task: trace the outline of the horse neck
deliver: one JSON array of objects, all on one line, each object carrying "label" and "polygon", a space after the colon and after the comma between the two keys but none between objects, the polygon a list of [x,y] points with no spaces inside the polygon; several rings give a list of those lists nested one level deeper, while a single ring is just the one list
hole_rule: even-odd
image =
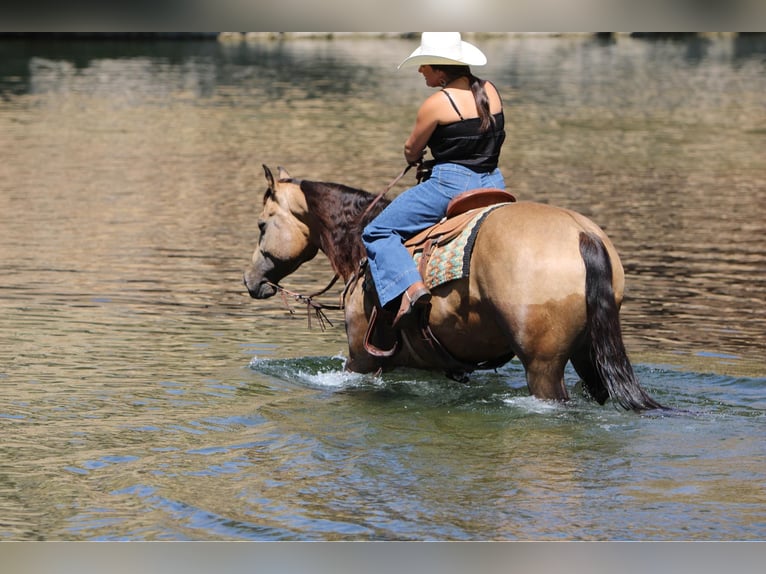
[{"label": "horse neck", "polygon": [[367,214],[366,209],[375,196],[360,190],[337,184],[306,181],[301,181],[301,187],[314,223],[314,230],[318,240],[318,246],[325,253],[336,273],[347,281],[356,271],[366,252],[361,240],[361,232],[365,223],[374,217],[386,203],[382,201]]}]

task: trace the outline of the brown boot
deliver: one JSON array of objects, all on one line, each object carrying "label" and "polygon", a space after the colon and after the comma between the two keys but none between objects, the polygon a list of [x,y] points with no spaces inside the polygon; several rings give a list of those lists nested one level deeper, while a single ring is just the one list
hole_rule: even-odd
[{"label": "brown boot", "polygon": [[431,297],[431,293],[422,281],[418,281],[407,288],[403,294],[400,307],[392,323],[393,327],[397,327],[402,319],[412,314],[416,306],[425,306],[430,303]]}]

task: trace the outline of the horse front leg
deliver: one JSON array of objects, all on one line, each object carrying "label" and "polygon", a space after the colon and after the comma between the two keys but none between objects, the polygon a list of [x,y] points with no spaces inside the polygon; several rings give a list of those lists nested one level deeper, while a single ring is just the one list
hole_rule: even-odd
[{"label": "horse front leg", "polygon": [[384,362],[381,358],[370,355],[367,351],[364,343],[368,325],[368,316],[365,312],[365,304],[363,292],[360,285],[355,285],[349,291],[346,296],[344,314],[344,321],[348,344],[349,355],[345,365],[347,371],[364,374],[379,371],[382,367]]},{"label": "horse front leg", "polygon": [[346,319],[346,331],[348,342],[349,355],[345,365],[345,370],[357,373],[368,373],[376,371],[382,367],[380,359],[369,354],[364,347],[364,339],[366,331],[366,322],[356,318]]}]

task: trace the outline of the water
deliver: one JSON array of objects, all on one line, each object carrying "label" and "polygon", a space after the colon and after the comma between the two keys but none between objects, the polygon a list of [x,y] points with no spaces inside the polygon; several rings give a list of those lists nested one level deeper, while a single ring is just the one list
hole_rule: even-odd
[{"label": "water", "polygon": [[[260,164],[283,165],[294,175],[381,190],[402,168],[401,148],[419,101],[429,93],[416,73],[395,72],[395,64],[415,47],[412,41],[374,38],[228,44],[213,42],[0,42],[0,378],[4,391],[0,404],[0,540],[761,540],[766,532],[766,449],[762,440],[766,407],[766,251],[763,244],[766,191],[766,48],[759,37],[657,42],[621,38],[614,44],[579,38],[498,38],[478,40],[491,62],[482,73],[499,85],[508,106],[509,135],[500,164],[517,196],[579,209],[605,227],[620,251],[628,275],[622,327],[641,382],[658,399],[689,414],[639,416],[582,400],[573,371],[566,372],[573,402],[560,406],[528,397],[519,363],[475,376],[467,387],[432,374],[406,370],[379,377],[344,374],[345,339],[340,314],[329,312],[333,327],[310,329],[300,304],[291,316],[281,300],[252,301],[240,280],[257,235],[255,223],[265,182]],[[324,286],[331,274],[321,256],[284,283],[302,293]]]}]

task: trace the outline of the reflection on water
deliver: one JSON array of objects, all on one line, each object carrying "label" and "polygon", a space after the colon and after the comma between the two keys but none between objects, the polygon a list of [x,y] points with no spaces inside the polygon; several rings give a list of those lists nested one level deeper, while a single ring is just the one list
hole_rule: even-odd
[{"label": "reflection on water", "polygon": [[[529,399],[519,364],[477,376],[470,388],[408,370],[379,379],[342,373],[345,339],[340,315],[328,331],[309,330],[301,307],[291,316],[278,299],[254,302],[245,295],[240,275],[252,251],[264,182],[261,164],[283,165],[297,177],[332,180],[379,192],[402,168],[401,147],[419,101],[429,92],[418,75],[394,70],[417,41],[378,38],[220,44],[215,42],[0,42],[0,314],[0,432],[0,539],[706,539],[763,537],[766,454],[761,439],[765,408],[766,252],[764,248],[766,51],[759,37],[696,39],[680,42],[521,37],[482,40],[491,64],[480,72],[501,87],[508,109],[508,140],[500,162],[508,182],[520,197],[575,208],[601,224],[616,242],[628,274],[623,330],[643,384],[661,401],[699,414],[679,417],[635,417],[576,398],[566,407]],[[290,286],[304,292],[327,284],[330,266],[320,257],[289,278]]]}]

